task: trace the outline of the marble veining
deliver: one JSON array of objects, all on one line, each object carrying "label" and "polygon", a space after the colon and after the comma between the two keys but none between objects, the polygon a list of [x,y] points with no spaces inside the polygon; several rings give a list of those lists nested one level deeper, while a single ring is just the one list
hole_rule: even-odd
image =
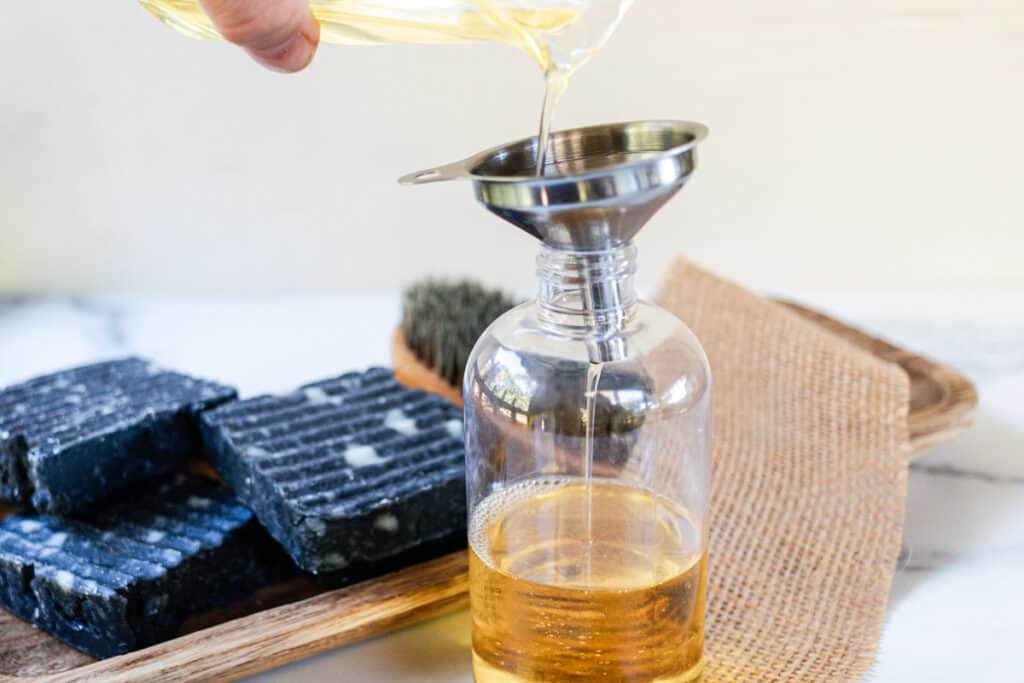
[{"label": "marble veining", "polygon": [[74,296],[67,299],[69,306],[87,315],[94,316],[102,322],[104,343],[113,348],[120,348],[126,346],[127,338],[124,326],[124,312],[118,305],[100,300]]},{"label": "marble veining", "polygon": [[926,475],[973,479],[992,484],[1003,484],[1013,486],[1024,486],[1024,476],[1009,476],[995,474],[983,471],[960,468],[951,465],[933,464],[919,462],[910,464],[910,472],[919,473]]}]

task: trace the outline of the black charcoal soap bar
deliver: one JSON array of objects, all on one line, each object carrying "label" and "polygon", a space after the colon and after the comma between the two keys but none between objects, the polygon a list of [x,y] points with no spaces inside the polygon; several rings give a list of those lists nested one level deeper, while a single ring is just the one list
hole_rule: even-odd
[{"label": "black charcoal soap bar", "polygon": [[13,515],[0,522],[0,602],[9,610],[74,647],[99,658],[109,657],[145,647],[174,637],[187,617],[243,597],[281,574],[281,560],[290,564],[256,521],[253,514],[212,481],[179,473],[131,503],[122,503],[101,514],[75,519],[41,515]]},{"label": "black charcoal soap bar", "polygon": [[259,397],[222,406],[203,415],[202,428],[207,450],[217,470],[302,569],[320,574],[386,561],[416,547],[429,547],[466,530],[464,458],[461,411],[438,396],[400,386],[389,369],[375,368],[304,386],[289,395]]},{"label": "black charcoal soap bar", "polygon": [[63,514],[87,508],[91,503],[138,480],[170,471],[187,455],[200,452],[201,442],[198,426],[198,412],[236,398],[236,392],[230,387],[165,370],[141,358],[127,358],[60,371],[0,391],[0,500],[45,512]]}]

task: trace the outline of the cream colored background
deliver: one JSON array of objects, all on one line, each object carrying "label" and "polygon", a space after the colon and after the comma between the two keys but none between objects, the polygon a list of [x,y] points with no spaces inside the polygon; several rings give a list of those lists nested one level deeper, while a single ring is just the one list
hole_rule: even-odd
[{"label": "cream colored background", "polygon": [[[192,42],[159,25],[131,0],[7,1],[0,13],[0,291],[169,291],[392,290],[421,273],[470,274],[510,287],[530,287],[534,245],[475,206],[465,185],[398,188],[399,174],[532,133],[541,97],[541,78],[527,58],[503,46],[356,48],[325,47],[310,70],[294,78],[264,73],[228,46]],[[651,286],[674,254],[685,251],[713,268],[761,287],[867,284],[1024,284],[1024,2],[1017,0],[726,1],[640,0],[606,50],[577,76],[560,112],[559,126],[648,117],[691,118],[712,128],[695,179],[641,236],[642,285]]]}]

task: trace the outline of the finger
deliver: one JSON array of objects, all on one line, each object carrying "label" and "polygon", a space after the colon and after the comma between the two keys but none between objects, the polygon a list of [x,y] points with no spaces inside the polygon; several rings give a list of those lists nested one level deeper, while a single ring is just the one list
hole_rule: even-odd
[{"label": "finger", "polygon": [[307,66],[314,56],[319,40],[319,25],[309,9],[308,0],[200,0],[202,6],[222,36],[229,41],[244,48],[256,61],[271,69],[286,72],[296,72]]}]

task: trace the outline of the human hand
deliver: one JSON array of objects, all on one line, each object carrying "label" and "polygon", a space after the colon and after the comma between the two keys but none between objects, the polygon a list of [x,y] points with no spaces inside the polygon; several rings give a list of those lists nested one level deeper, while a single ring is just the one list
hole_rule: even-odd
[{"label": "human hand", "polygon": [[307,0],[200,0],[201,5],[223,37],[227,40],[243,48],[255,61],[272,70],[284,72],[296,72],[306,67],[312,60],[319,42],[320,26],[312,14]]}]

